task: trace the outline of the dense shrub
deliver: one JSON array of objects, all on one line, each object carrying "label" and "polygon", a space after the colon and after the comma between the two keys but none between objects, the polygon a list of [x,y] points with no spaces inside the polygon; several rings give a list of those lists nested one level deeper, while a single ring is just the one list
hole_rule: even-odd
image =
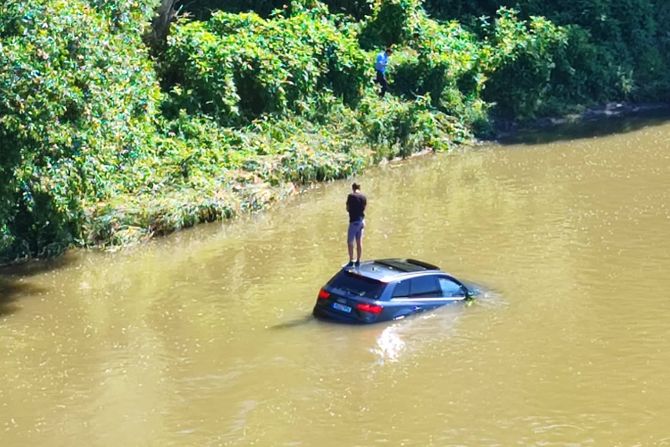
[{"label": "dense shrub", "polygon": [[[87,202],[106,199],[127,187],[121,179],[130,183],[141,181],[132,171],[132,165],[151,145],[155,107],[160,95],[155,75],[138,35],[128,34],[108,17],[81,0],[31,1],[8,0],[4,5],[0,19],[0,104],[0,159],[3,181],[0,187],[0,220],[5,241],[29,248],[31,254],[54,249],[50,244],[78,237],[83,207]],[[134,24],[133,30],[142,29]]]},{"label": "dense shrub", "polygon": [[462,142],[470,136],[468,130],[458,120],[431,109],[429,98],[419,98],[415,101],[409,102],[392,99],[380,102],[368,97],[360,106],[361,119],[367,143],[378,148],[375,152],[375,160],[378,161],[383,158],[391,159],[397,157],[406,157],[413,153],[426,149],[441,150],[447,150],[452,143]]},{"label": "dense shrub", "polygon": [[375,4],[372,14],[364,23],[360,38],[361,46],[366,49],[381,48],[405,43],[410,40],[415,31],[415,25],[418,17],[422,12],[422,0],[378,0]]},{"label": "dense shrub", "polygon": [[[457,19],[462,23],[474,23],[476,17],[494,15],[497,8],[501,6],[513,7],[520,12],[520,17],[542,16],[553,23],[566,28],[567,42],[565,46],[557,49],[551,60],[556,67],[542,95],[545,99],[539,105],[538,113],[559,113],[572,105],[611,100],[630,100],[641,101],[667,98],[670,91],[670,42],[666,30],[666,25],[670,19],[670,2],[658,0],[628,0],[615,2],[600,0],[579,0],[568,2],[553,0],[480,0],[469,2],[458,0],[426,0],[425,7],[437,19]],[[512,113],[509,108],[499,113]],[[491,85],[496,85],[496,79],[492,79]]]},{"label": "dense shrub", "polygon": [[478,0],[474,1],[454,0],[425,0],[424,4],[427,11],[430,15],[436,19],[443,20],[457,20],[461,21],[476,17],[486,16],[490,17],[495,15],[500,6],[513,6],[513,2],[506,2],[498,0]]},{"label": "dense shrub", "polygon": [[[297,9],[301,6],[313,7],[316,2],[308,0],[201,0],[192,2],[186,2],[181,6],[184,10],[200,20],[208,20],[214,12],[220,11],[234,13],[254,12],[263,17],[267,18],[275,11],[284,11],[293,9]],[[321,3],[325,4],[333,14],[344,14],[350,16],[356,20],[360,20],[371,14],[373,7],[374,0],[322,0]]]},{"label": "dense shrub", "polygon": [[[498,111],[520,117],[532,115],[539,108],[554,68],[553,58],[564,45],[564,31],[544,19],[534,17],[527,21],[519,20],[515,11],[502,8],[493,23],[483,22],[477,34],[470,32],[454,21],[442,24],[432,20],[420,10],[415,15],[412,39],[409,43],[414,49],[397,53],[392,69],[393,91],[407,98],[425,95],[429,97],[433,106],[446,113],[460,118],[464,123],[477,127],[486,127],[489,107],[483,99],[483,95],[490,103],[497,103]],[[485,36],[485,40],[478,39],[478,34]]]},{"label": "dense shrub", "polygon": [[122,31],[125,33],[134,33],[141,34],[146,31],[146,27],[153,16],[157,7],[160,3],[160,0],[89,0],[88,3],[99,11],[107,20],[110,30],[117,31]]},{"label": "dense shrub", "polygon": [[291,1],[289,0],[198,0],[200,1],[184,2],[181,6],[184,10],[200,20],[208,20],[214,12],[220,11],[237,14],[238,13],[254,12],[263,17],[268,17],[274,10],[287,8]]},{"label": "dense shrub", "polygon": [[330,11],[336,14],[340,13],[348,15],[357,20],[361,20],[372,14],[375,0],[322,0],[322,2],[328,6]]},{"label": "dense shrub", "polygon": [[[557,65],[569,65],[577,76],[570,78],[559,76],[554,78],[549,92],[552,96],[570,101],[584,102],[602,99],[652,99],[667,82],[663,79],[668,67],[668,55],[659,48],[659,37],[664,34],[664,26],[655,17],[661,2],[646,0],[629,0],[618,2],[606,2],[594,0],[582,0],[559,4],[555,1],[550,3],[527,0],[522,7],[529,14],[541,14],[558,24],[570,25],[571,30],[567,50],[557,61]],[[582,91],[583,95],[575,96],[576,91]]]},{"label": "dense shrub", "polygon": [[[327,89],[349,103],[355,103],[362,93],[362,86],[371,77],[366,59],[358,47],[353,32],[338,27],[327,19],[326,10],[314,9],[285,18],[266,20],[253,13],[240,14],[216,13],[208,23],[193,22],[177,26],[170,40],[167,58],[172,77],[178,84],[174,107],[211,114],[224,124],[242,123],[266,113],[299,112],[307,99]],[[187,95],[180,101],[182,91]]]},{"label": "dense shrub", "polygon": [[541,17],[531,17],[527,25],[517,19],[517,11],[501,8],[492,31],[489,35],[490,47],[489,56],[486,62],[491,73],[489,85],[484,92],[484,99],[496,102],[498,113],[506,116],[529,117],[542,108],[542,102],[547,100],[550,79],[555,66],[554,57],[561,48],[565,46],[566,38],[564,30]]},{"label": "dense shrub", "polygon": [[441,25],[422,14],[417,21],[416,29],[411,45],[416,49],[398,52],[394,57],[394,62],[391,68],[393,81],[392,88],[395,93],[400,94],[409,99],[419,96],[428,96],[432,106],[446,113],[466,120],[467,125],[485,118],[485,109],[475,103],[479,100],[485,78],[480,61],[482,54],[482,47],[473,34],[466,31],[456,22]]}]

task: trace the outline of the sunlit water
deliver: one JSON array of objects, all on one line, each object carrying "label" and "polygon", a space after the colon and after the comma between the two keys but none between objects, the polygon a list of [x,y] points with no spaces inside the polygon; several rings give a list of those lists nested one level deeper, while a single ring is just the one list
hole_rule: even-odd
[{"label": "sunlit water", "polygon": [[0,445],[5,446],[457,446],[670,446],[670,240],[670,125],[651,120],[619,123],[596,138],[587,134],[531,144],[489,145],[380,167],[359,178],[369,203],[364,257],[411,256],[438,264],[457,276],[487,286],[488,293],[470,306],[456,305],[398,322],[361,327],[328,324],[310,318],[318,289],[346,260],[344,203],[350,182],[324,184],[266,213],[230,223],[208,225],[120,253],[72,253],[57,262],[0,277]]}]

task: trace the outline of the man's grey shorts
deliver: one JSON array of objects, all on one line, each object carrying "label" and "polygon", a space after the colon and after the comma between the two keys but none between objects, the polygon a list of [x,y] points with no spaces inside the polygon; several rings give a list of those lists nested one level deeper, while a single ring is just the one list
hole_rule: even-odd
[{"label": "man's grey shorts", "polygon": [[347,235],[347,242],[352,243],[358,239],[362,239],[363,234],[363,230],[365,226],[365,220],[350,222],[349,225]]}]

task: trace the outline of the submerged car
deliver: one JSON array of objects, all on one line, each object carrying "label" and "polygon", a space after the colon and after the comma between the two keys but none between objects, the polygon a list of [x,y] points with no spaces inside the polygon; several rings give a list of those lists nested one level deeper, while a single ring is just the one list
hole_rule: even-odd
[{"label": "submerged car", "polygon": [[413,259],[396,259],[367,260],[356,267],[343,267],[319,292],[312,314],[319,318],[349,323],[372,323],[400,319],[416,313],[436,308],[447,304],[469,300],[479,293],[476,287],[455,278],[434,265]]}]

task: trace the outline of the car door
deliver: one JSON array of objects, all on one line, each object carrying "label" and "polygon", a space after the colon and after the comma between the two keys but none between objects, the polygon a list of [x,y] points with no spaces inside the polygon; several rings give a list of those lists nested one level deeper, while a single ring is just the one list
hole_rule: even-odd
[{"label": "car door", "polygon": [[410,314],[437,307],[443,303],[441,298],[442,292],[439,284],[437,275],[424,275],[413,278],[399,281],[395,286],[390,302],[394,309],[395,318],[399,318]]},{"label": "car door", "polygon": [[447,276],[443,275],[438,277],[438,285],[439,283],[442,298],[446,301],[457,301],[465,299],[467,296],[465,287],[459,282]]}]

